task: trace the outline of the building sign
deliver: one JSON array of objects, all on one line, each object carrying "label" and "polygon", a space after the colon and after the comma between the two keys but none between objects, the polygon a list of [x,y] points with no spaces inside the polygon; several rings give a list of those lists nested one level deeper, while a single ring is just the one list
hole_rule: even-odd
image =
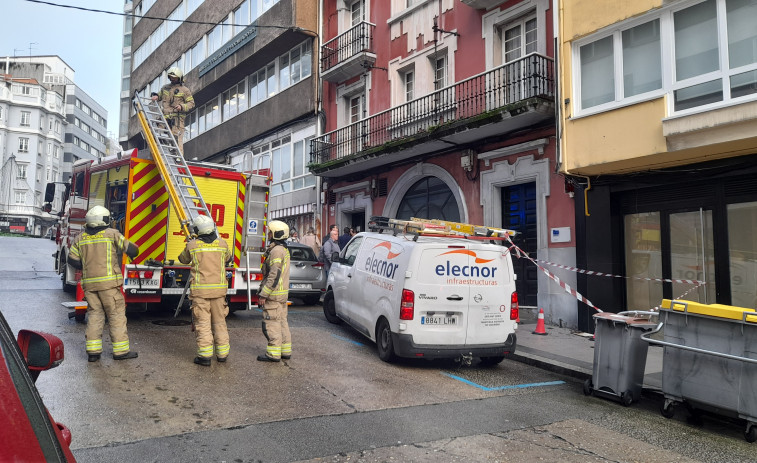
[{"label": "building sign", "polygon": [[201,63],[198,67],[198,76],[201,77],[234,53],[240,48],[256,37],[257,33],[257,28],[255,24],[252,24],[248,26],[241,32]]}]

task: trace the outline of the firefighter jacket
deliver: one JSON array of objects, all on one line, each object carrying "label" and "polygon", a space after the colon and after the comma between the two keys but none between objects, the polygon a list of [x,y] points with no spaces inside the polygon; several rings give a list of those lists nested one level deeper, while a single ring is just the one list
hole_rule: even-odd
[{"label": "firefighter jacket", "polygon": [[226,264],[231,261],[233,255],[225,241],[220,236],[212,240],[194,239],[190,240],[183,251],[178,257],[179,261],[185,264],[191,264],[191,272],[192,282],[190,288],[192,296],[210,299],[214,298],[223,297],[227,294],[228,284],[226,277]]},{"label": "firefighter jacket", "polygon": [[69,253],[68,262],[74,267],[82,269],[81,283],[84,290],[91,291],[100,291],[123,286],[123,277],[121,271],[121,255],[125,253],[133,258],[138,254],[138,248],[130,242],[118,231],[112,228],[104,228],[94,229],[86,228],[74,241]]},{"label": "firefighter jacket", "polygon": [[[164,115],[166,119],[172,127],[184,127],[184,122],[186,115],[196,106],[191,92],[187,87],[180,83],[164,85],[160,91],[159,97]],[[177,104],[181,104],[182,110],[177,112],[174,108]]]},{"label": "firefighter jacket", "polygon": [[288,298],[290,271],[289,263],[290,261],[290,254],[285,242],[277,241],[273,241],[264,254],[264,262],[262,267],[263,279],[258,292],[260,297],[276,302],[286,302]]}]

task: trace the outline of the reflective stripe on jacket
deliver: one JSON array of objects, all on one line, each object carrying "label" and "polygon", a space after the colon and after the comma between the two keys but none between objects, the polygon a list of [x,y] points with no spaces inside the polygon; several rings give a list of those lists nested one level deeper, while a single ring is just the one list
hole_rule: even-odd
[{"label": "reflective stripe on jacket", "polygon": [[[183,121],[188,113],[196,106],[191,92],[185,85],[178,84],[169,84],[162,87],[159,95],[159,99],[161,103],[163,112],[166,119],[179,119]],[[177,104],[181,104],[182,110],[178,113],[173,107]]]},{"label": "reflective stripe on jacket", "polygon": [[185,264],[191,264],[191,275],[193,279],[190,287],[192,296],[210,298],[222,297],[226,295],[228,287],[226,276],[226,263],[231,260],[232,254],[223,238],[218,237],[212,243],[207,243],[199,239],[190,240],[183,251],[179,256],[179,261]]},{"label": "reflective stripe on jacket", "polygon": [[100,291],[121,286],[123,282],[121,270],[121,256],[129,243],[120,232],[112,228],[107,228],[91,234],[85,230],[76,239],[69,252],[69,259],[82,261],[82,277],[81,281],[83,289],[91,291]]},{"label": "reflective stripe on jacket", "polygon": [[274,242],[266,251],[262,268],[263,278],[259,292],[260,296],[275,302],[286,302],[288,298],[289,286],[289,266],[290,256],[288,248],[284,245],[280,244]]}]

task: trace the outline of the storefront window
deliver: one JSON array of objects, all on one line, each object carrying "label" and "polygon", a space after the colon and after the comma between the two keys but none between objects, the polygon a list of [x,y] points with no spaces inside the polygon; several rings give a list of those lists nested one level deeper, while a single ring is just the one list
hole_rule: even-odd
[{"label": "storefront window", "polygon": [[753,231],[757,229],[757,202],[733,204],[727,205],[730,279],[732,305],[740,307],[751,308],[757,307],[757,242]]},{"label": "storefront window", "polygon": [[642,280],[638,278],[662,278],[662,260],[661,249],[660,212],[651,212],[649,213],[631,214],[624,216],[625,240],[625,256],[626,276],[629,277],[626,282],[627,306],[628,310],[648,310],[659,305],[663,297],[663,282]]},{"label": "storefront window", "polygon": [[716,303],[716,295],[712,214],[712,210],[700,210],[696,211],[670,214],[671,266],[672,279],[700,280],[707,283],[692,291],[692,284],[672,282],[673,297],[709,304]]}]

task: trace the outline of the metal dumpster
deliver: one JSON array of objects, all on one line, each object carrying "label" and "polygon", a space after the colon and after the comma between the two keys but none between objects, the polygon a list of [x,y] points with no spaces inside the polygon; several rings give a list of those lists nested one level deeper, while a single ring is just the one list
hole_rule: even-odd
[{"label": "metal dumpster", "polygon": [[640,399],[642,388],[648,348],[648,344],[640,339],[642,334],[655,328],[658,314],[654,312],[629,312],[613,313],[604,312],[593,315],[596,324],[595,332],[594,361],[592,378],[584,382],[584,393],[588,395],[593,394],[620,400],[626,406]]},{"label": "metal dumpster", "polygon": [[[665,400],[661,408],[662,415],[669,418],[674,415],[674,405],[683,402],[693,410],[700,409],[748,420],[744,438],[751,443],[757,440],[757,311],[750,309],[714,304],[708,305],[690,301],[677,301],[663,300],[658,328],[652,332],[643,336],[643,340],[664,346],[662,383]],[[663,341],[648,338],[663,327]]]}]

